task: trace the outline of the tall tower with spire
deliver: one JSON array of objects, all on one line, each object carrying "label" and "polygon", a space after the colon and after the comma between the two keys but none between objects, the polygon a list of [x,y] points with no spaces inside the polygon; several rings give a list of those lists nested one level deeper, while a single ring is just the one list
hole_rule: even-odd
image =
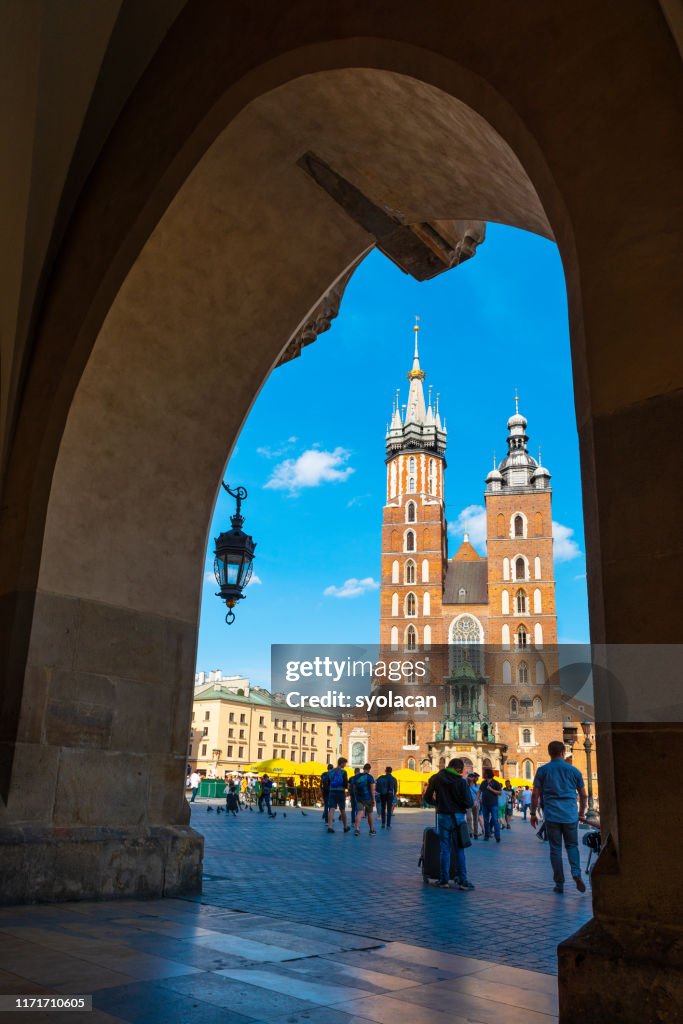
[{"label": "tall tower with spire", "polygon": [[424,384],[426,375],[420,364],[419,347],[420,326],[417,317],[414,329],[414,351],[412,367],[407,375],[409,383],[407,402],[402,407],[399,392],[394,398],[391,420],[386,435],[387,491],[383,514],[380,642],[383,647],[403,651],[421,650],[440,640],[441,605],[444,565],[447,557],[444,503],[444,476],[447,432],[439,411],[438,396],[433,402],[431,387],[425,401]]}]

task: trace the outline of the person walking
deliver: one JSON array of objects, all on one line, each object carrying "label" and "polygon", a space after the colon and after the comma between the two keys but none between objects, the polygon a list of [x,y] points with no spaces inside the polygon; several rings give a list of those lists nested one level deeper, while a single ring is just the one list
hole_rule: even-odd
[{"label": "person walking", "polygon": [[375,806],[375,780],[371,773],[371,763],[366,763],[363,768],[351,781],[354,787],[357,810],[355,822],[355,836],[360,836],[360,827],[364,815],[367,817],[370,837],[376,835],[373,820],[373,813]]},{"label": "person walking", "polygon": [[357,799],[355,785],[356,779],[361,772],[361,768],[357,767],[354,770],[354,775],[349,780],[349,786],[348,788],[351,805],[351,825],[355,827],[357,816]]},{"label": "person walking", "polygon": [[[534,779],[531,803],[530,823],[535,829],[538,822],[538,806],[542,802],[545,829],[550,849],[550,859],[553,871],[555,893],[564,893],[564,876],[562,846],[564,842],[572,877],[579,892],[583,893],[587,890],[582,878],[578,841],[578,823],[585,821],[587,794],[582,774],[577,768],[564,759],[565,745],[560,741],[553,741],[547,746],[551,760],[538,768]],[[577,809],[577,793],[580,804]]]},{"label": "person walking", "polygon": [[348,776],[345,768],[347,761],[345,757],[340,757],[335,768],[329,772],[329,787],[328,802],[329,810],[327,833],[334,833],[334,813],[337,808],[340,812],[344,834],[349,831],[351,827],[347,825],[346,808],[346,793],[348,786]]},{"label": "person walking", "polygon": [[509,779],[505,781],[504,791],[505,801],[506,799],[504,816],[505,822],[505,828],[509,830],[510,829],[514,811],[515,796],[515,792],[511,785],[510,780]]},{"label": "person walking", "polygon": [[321,774],[320,780],[323,804],[322,821],[324,825],[327,823],[329,812],[328,800],[329,794],[329,776],[334,767],[331,763],[329,763],[326,771]]},{"label": "person walking", "polygon": [[273,780],[265,773],[261,779],[261,791],[258,802],[259,806],[259,812],[264,814],[264,802],[268,813],[268,817],[275,818],[277,813],[272,811],[271,802],[271,797],[273,786]]},{"label": "person walking", "polygon": [[377,781],[376,788],[380,798],[381,827],[390,829],[395,797],[397,796],[398,784],[396,778],[392,775],[393,770],[392,767],[386,767],[384,775],[380,776]]},{"label": "person walking", "polygon": [[480,799],[484,820],[484,840],[489,842],[492,832],[495,836],[496,842],[500,843],[499,798],[502,792],[502,785],[494,779],[493,769],[485,768],[483,781],[480,788]]},{"label": "person walking", "polygon": [[521,809],[525,822],[527,819],[527,814],[530,807],[531,806],[532,794],[529,786],[525,786],[521,793]]},{"label": "person walking", "polygon": [[226,814],[230,813],[236,817],[240,809],[240,806],[238,793],[234,784],[230,783],[225,793],[226,803]]},{"label": "person walking", "polygon": [[470,772],[467,776],[467,781],[473,800],[472,807],[467,809],[467,820],[470,838],[477,840],[479,831],[479,793],[480,787],[478,781],[478,773],[474,772]]},{"label": "person walking", "polygon": [[196,797],[201,780],[201,778],[195,769],[190,776],[191,799],[190,802],[194,802]]},{"label": "person walking", "polygon": [[425,796],[425,802],[436,805],[438,830],[440,843],[440,875],[438,884],[440,888],[449,888],[451,852],[454,847],[457,859],[458,877],[456,884],[461,891],[474,890],[474,886],[467,878],[467,869],[464,849],[459,841],[458,830],[459,826],[466,822],[466,811],[474,804],[471,789],[462,777],[464,762],[457,757],[449,762],[448,766],[430,777]]}]

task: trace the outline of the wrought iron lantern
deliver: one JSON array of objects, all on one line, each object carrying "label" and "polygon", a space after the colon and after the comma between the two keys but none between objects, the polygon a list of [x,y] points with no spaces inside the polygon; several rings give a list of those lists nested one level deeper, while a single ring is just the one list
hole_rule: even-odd
[{"label": "wrought iron lantern", "polygon": [[236,512],[231,518],[232,529],[222,533],[215,540],[215,549],[214,572],[220,591],[215,595],[225,601],[228,611],[226,615],[226,623],[231,625],[235,618],[234,607],[238,601],[245,597],[244,590],[248,584],[252,575],[254,554],[256,545],[252,537],[243,532],[244,518],[241,513],[241,502],[247,498],[247,490],[242,486],[233,491],[223,482],[221,487],[236,500]]}]

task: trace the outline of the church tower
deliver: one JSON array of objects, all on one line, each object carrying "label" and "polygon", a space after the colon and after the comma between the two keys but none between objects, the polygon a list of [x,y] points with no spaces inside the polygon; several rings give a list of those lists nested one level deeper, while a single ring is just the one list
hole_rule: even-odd
[{"label": "church tower", "polygon": [[425,372],[421,369],[419,355],[419,325],[416,321],[414,329],[414,353],[412,369],[408,373],[409,388],[407,404],[400,407],[398,391],[386,435],[387,486],[382,530],[380,646],[401,652],[428,649],[432,643],[442,642],[441,631],[443,576],[447,552],[444,494],[446,427],[440,416],[437,397],[433,403],[430,387],[426,401],[424,391]]},{"label": "church tower", "polygon": [[491,682],[513,684],[515,691],[531,694],[544,686],[547,678],[547,658],[543,658],[541,651],[557,644],[550,473],[537,461],[528,452],[527,420],[520,412],[515,397],[516,410],[508,421],[507,454],[498,467],[494,466],[486,478],[486,505],[489,615],[489,643],[499,648],[502,654],[501,673],[504,677]]}]

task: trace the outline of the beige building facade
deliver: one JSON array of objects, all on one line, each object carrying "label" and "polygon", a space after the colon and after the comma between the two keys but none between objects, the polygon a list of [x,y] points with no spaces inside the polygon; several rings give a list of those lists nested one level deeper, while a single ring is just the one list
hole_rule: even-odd
[{"label": "beige building facade", "polygon": [[224,773],[237,770],[253,762],[274,758],[285,758],[303,766],[310,761],[328,762],[340,755],[341,725],[335,718],[310,711],[298,712],[263,688],[251,685],[247,678],[236,676],[224,676],[219,672],[197,674],[187,752],[187,763],[190,768],[207,777],[223,777]]}]

